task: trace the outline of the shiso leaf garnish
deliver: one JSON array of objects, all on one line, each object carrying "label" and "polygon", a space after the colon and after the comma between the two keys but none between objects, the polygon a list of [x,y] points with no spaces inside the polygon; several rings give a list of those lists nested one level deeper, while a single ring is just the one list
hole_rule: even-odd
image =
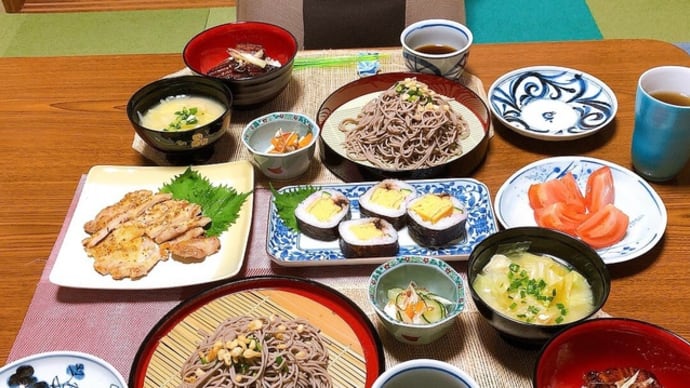
[{"label": "shiso leaf garnish", "polygon": [[269,182],[270,189],[273,195],[273,199],[278,215],[287,227],[297,232],[300,232],[295,216],[295,211],[298,205],[310,195],[318,191],[318,188],[311,186],[298,186],[280,191],[276,190]]},{"label": "shiso leaf garnish", "polygon": [[161,187],[160,192],[171,193],[174,199],[185,200],[195,203],[201,206],[203,214],[212,220],[206,232],[207,236],[217,236],[224,232],[237,221],[241,207],[251,192],[243,193],[238,193],[235,188],[225,185],[214,185],[205,177],[198,172],[188,167],[185,172],[176,176],[168,183]]}]

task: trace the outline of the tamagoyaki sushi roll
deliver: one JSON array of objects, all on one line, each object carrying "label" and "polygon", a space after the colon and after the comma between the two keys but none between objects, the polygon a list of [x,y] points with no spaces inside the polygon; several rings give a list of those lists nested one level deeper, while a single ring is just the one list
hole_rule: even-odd
[{"label": "tamagoyaki sushi roll", "polygon": [[399,247],[397,230],[385,219],[374,217],[366,217],[364,218],[354,219],[341,222],[339,226],[339,232],[340,236],[339,243],[343,255],[348,258],[394,256],[397,254]]},{"label": "tamagoyaki sushi roll", "polygon": [[338,224],[342,221],[350,218],[350,201],[346,196],[337,190],[329,189],[324,189],[315,192],[299,203],[295,210],[295,217],[299,228],[302,233],[312,238],[325,241],[331,241],[338,239]]},{"label": "tamagoyaki sushi roll", "polygon": [[402,181],[391,179],[386,179],[373,186],[364,193],[359,199],[360,212],[363,216],[383,218],[388,221],[398,230],[404,227],[407,221],[407,204],[417,196],[417,190],[412,186]]},{"label": "tamagoyaki sushi roll", "polygon": [[428,247],[440,247],[460,238],[465,234],[465,227],[467,216],[467,212],[464,206],[458,199],[447,193],[428,193],[411,200],[407,207],[408,221],[408,232],[410,236],[418,245]]}]

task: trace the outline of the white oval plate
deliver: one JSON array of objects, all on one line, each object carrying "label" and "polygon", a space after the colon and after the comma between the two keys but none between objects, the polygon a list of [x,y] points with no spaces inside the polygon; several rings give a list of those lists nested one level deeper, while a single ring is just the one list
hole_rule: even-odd
[{"label": "white oval plate", "polygon": [[594,77],[581,71],[563,67],[551,66],[537,66],[518,69],[505,74],[493,83],[488,92],[489,104],[493,114],[507,127],[525,136],[537,139],[550,141],[571,140],[591,135],[603,128],[612,121],[617,111],[618,104],[615,94],[605,83]]},{"label": "white oval plate", "polygon": [[616,195],[614,204],[629,216],[630,221],[625,238],[615,245],[597,250],[605,263],[610,264],[631,260],[649,251],[663,236],[667,223],[667,211],[661,198],[647,182],[629,170],[616,164],[599,159],[576,156],[565,156],[545,159],[530,164],[517,171],[503,184],[497,192],[494,204],[496,217],[503,226],[507,228],[522,226],[537,226],[530,206],[527,192],[530,184],[541,182],[561,176],[568,172],[573,173],[583,194],[587,179],[591,172],[603,166],[609,166],[612,171]]},{"label": "white oval plate", "polygon": [[85,353],[70,351],[55,351],[32,355],[15,361],[5,366],[0,369],[0,386],[29,386],[26,382],[19,381],[20,375],[27,379],[33,379],[34,383],[45,382],[48,387],[75,387],[79,386],[90,387],[127,388],[127,384],[121,374],[111,365],[98,357]]}]

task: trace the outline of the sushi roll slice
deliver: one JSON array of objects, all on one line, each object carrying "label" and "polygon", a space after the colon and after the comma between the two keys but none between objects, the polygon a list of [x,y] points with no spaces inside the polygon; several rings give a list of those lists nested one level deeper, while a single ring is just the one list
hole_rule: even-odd
[{"label": "sushi roll slice", "polygon": [[312,238],[325,241],[331,241],[338,239],[338,224],[342,221],[350,218],[350,204],[348,198],[339,191],[331,189],[323,189],[312,194],[298,204],[295,210],[295,217],[299,228],[302,233]]},{"label": "sushi roll slice", "polygon": [[383,219],[375,217],[366,217],[341,222],[339,226],[339,231],[340,237],[339,244],[343,255],[347,258],[375,257],[388,256],[396,256],[399,247],[397,231],[389,222]]},{"label": "sushi roll slice", "polygon": [[407,216],[406,212],[408,202],[417,196],[417,192],[415,188],[409,184],[395,179],[386,179],[368,189],[359,199],[360,212],[363,216],[383,218],[388,221],[398,230],[404,227],[407,221]]},{"label": "sushi roll slice", "polygon": [[408,205],[408,232],[410,236],[418,245],[428,247],[440,247],[460,238],[465,235],[465,225],[467,217],[467,212],[464,206],[458,199],[447,193],[428,193],[413,199]]}]

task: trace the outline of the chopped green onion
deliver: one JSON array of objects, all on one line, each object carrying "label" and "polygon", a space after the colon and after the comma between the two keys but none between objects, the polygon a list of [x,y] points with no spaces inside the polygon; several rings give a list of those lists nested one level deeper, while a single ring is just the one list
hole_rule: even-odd
[{"label": "chopped green onion", "polygon": [[186,126],[194,125],[198,123],[198,117],[196,116],[198,112],[198,108],[194,107],[188,108],[183,106],[183,109],[179,111],[174,112],[175,118],[168,126],[167,130],[178,130],[182,129]]}]

